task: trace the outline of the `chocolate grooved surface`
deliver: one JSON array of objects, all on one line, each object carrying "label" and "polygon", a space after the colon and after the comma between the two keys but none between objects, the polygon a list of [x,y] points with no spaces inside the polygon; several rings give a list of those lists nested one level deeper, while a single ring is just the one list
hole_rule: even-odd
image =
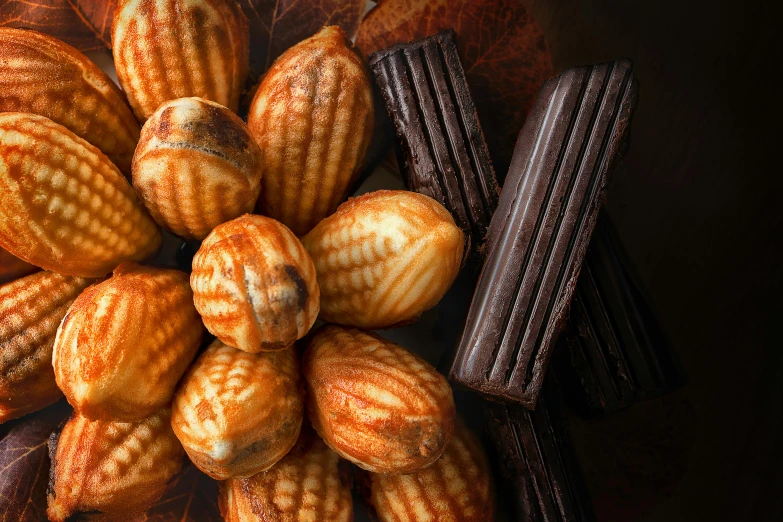
[{"label": "chocolate grooved surface", "polygon": [[[624,78],[623,96],[619,97],[616,102],[612,118],[612,130],[605,135],[600,154],[600,160],[598,168],[594,169],[590,182],[590,198],[583,201],[578,216],[581,230],[584,225],[589,203],[599,198],[598,192],[600,189],[598,181],[603,170],[607,145],[610,136],[614,135],[621,103],[625,96],[630,80],[630,75],[626,71]],[[564,288],[566,267],[573,266],[574,249],[576,240],[579,236],[572,235],[569,242],[566,256],[567,262],[560,265],[557,281],[557,289],[555,296],[562,295]],[[556,301],[551,298],[545,315],[547,322],[551,321],[551,317]],[[543,342],[543,337],[548,332],[544,329],[539,332],[539,337],[536,342],[536,346],[541,346]],[[533,370],[526,361],[524,365],[527,369],[526,382],[532,377]],[[580,164],[583,158],[583,150],[580,154]],[[606,89],[606,82],[603,87],[603,95]],[[611,69],[606,78],[608,79],[611,74]],[[573,198],[573,191],[569,195]],[[516,360],[514,366],[516,367]]]},{"label": "chocolate grooved surface", "polygon": [[476,290],[465,330],[450,373],[453,381],[489,396],[519,402],[530,408],[534,407],[552,347],[562,326],[608,180],[608,173],[621,153],[635,101],[637,88],[628,60],[572,69],[545,84],[520,136],[505,187],[488,232],[487,259]]},{"label": "chocolate grooved surface", "polygon": [[[559,180],[558,176],[561,172],[563,160],[570,147],[577,116],[582,110],[584,106],[584,95],[589,82],[584,82],[581,87],[577,104],[579,109],[573,113],[553,174],[548,185],[543,205],[545,208],[551,205],[552,195],[555,186]],[[507,311],[505,323],[500,338],[505,340],[509,325],[513,318],[511,311],[516,309],[523,284],[528,274],[530,259],[536,250],[528,249],[522,271],[520,272],[513,298],[512,308]],[[518,361],[521,344],[525,339],[517,337],[511,363],[508,368],[505,378],[505,384],[507,386]],[[542,240],[542,223],[548,214],[541,212],[538,216],[535,227],[534,237],[531,242],[536,245]],[[537,303],[546,271],[539,271],[532,294],[533,303]],[[553,262],[552,257],[556,241],[549,239],[545,256],[548,265]],[[522,324],[527,324],[533,311],[534,306],[527,306],[523,317]],[[488,380],[496,367],[498,354],[502,345],[498,345],[492,365],[488,372]],[[572,195],[575,180],[572,176],[569,180],[569,184],[566,194]],[[556,229],[561,224],[564,214],[561,210],[557,218]],[[589,124],[591,129],[595,121],[595,111]],[[512,232],[511,227],[505,229],[507,234]],[[583,143],[580,155],[585,147]],[[525,331],[520,330],[519,336]],[[535,357],[535,351],[530,356]],[[606,89],[602,89],[602,96]],[[508,240],[506,235],[504,243]]]}]

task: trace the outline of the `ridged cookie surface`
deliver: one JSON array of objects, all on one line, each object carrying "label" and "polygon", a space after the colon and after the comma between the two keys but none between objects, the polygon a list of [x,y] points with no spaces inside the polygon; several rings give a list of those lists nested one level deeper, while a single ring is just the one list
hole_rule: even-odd
[{"label": "ridged cookie surface", "polygon": [[0,246],[20,258],[34,265],[63,274],[86,277],[103,277],[123,261],[140,261],[154,255],[162,241],[161,231],[138,199],[131,185],[103,153],[64,127],[42,116],[22,113],[0,113]]},{"label": "ridged cookie surface", "polygon": [[307,333],[318,316],[320,293],[312,260],[296,236],[284,225],[270,218],[248,214],[218,226],[204,241],[193,259],[191,281],[196,306],[208,330],[226,344],[253,353],[286,348]]},{"label": "ridged cookie surface", "polygon": [[73,407],[83,415],[92,419],[139,420],[170,404],[177,383],[195,357],[204,329],[193,305],[187,274],[178,270],[146,267],[130,263],[119,266],[110,279],[90,287],[74,301],[59,327],[54,347],[53,362],[57,383]]},{"label": "ridged cookie surface", "polygon": [[125,520],[146,510],[164,494],[169,483],[182,467],[184,453],[170,426],[170,410],[164,409],[138,422],[132,423],[112,421],[92,421],[75,413],[65,425],[59,435],[55,434],[50,441],[51,468],[47,513],[50,521],[86,520]]},{"label": "ridged cookie surface", "polygon": [[370,75],[365,62],[339,27],[330,26],[291,48],[278,58],[265,75],[252,102],[248,118],[249,128],[262,150],[266,170],[258,208],[260,213],[281,221],[297,235],[304,235],[322,219],[334,211],[360,173],[372,133],[374,119],[373,98]]},{"label": "ridged cookie surface", "polygon": [[102,151],[125,175],[129,176],[131,161],[139,137],[140,127],[121,91],[111,79],[81,52],[53,37],[33,31],[1,27],[0,35],[0,112],[13,112],[32,113],[47,117],[64,126]]},{"label": "ridged cookie surface", "polygon": [[233,479],[221,483],[219,502],[221,512],[226,522],[242,522],[258,520],[269,522],[305,522],[312,521],[351,522],[353,518],[353,508],[350,488],[341,479],[338,466],[340,458],[309,427],[303,428],[297,443],[285,457],[268,470],[244,479]]},{"label": "ridged cookie surface", "polygon": [[199,98],[182,98],[163,103],[144,125],[133,162],[133,186],[156,221],[167,230],[186,239],[203,239],[218,225],[252,211],[258,197],[262,172],[261,152],[242,120],[228,109],[216,103]]},{"label": "ridged cookie surface", "polygon": [[334,451],[363,468],[378,473],[410,473],[429,466],[438,459],[451,438],[454,429],[455,407],[452,391],[446,379],[424,360],[403,348],[376,335],[334,325],[324,326],[312,337],[303,357],[303,371],[307,385],[307,408],[310,419],[317,432]]},{"label": "ridged cookie surface", "polygon": [[235,477],[247,477],[266,469],[282,458],[297,441],[303,417],[303,391],[297,358],[292,348],[280,351],[252,354],[227,346],[216,339],[205,352],[200,355],[183,379],[174,398],[172,424],[174,430],[194,464],[207,474],[219,480]]},{"label": "ridged cookie surface", "polygon": [[40,409],[55,401],[63,395],[56,383],[52,363],[52,351],[58,326],[73,301],[93,280],[66,276],[47,271],[42,271],[0,286],[0,423]]},{"label": "ridged cookie surface", "polygon": [[462,422],[458,422],[454,435],[442,456],[430,467],[415,473],[404,475],[371,475],[371,501],[380,522],[440,521],[459,522],[494,522],[494,497],[492,480],[487,458],[479,440]]},{"label": "ridged cookie surface", "polygon": [[115,13],[112,30],[113,55],[118,78],[138,119],[143,122],[165,101],[185,97],[196,96],[214,101],[236,112],[247,75],[249,60],[249,36],[247,20],[235,0],[124,0]]},{"label": "ridged cookie surface", "polygon": [[351,199],[341,205],[335,213],[322,221],[301,240],[315,263],[321,295],[321,317],[324,321],[370,329],[386,328],[414,320],[424,311],[434,306],[448,290],[460,270],[464,248],[464,236],[447,210],[433,199],[413,192],[381,190]]}]

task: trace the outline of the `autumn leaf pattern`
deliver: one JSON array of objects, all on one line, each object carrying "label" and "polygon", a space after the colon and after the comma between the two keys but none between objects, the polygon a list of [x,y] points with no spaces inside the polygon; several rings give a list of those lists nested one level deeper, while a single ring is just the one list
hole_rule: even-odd
[{"label": "autumn leaf pattern", "polygon": [[50,466],[48,441],[51,434],[70,414],[70,406],[63,400],[41,411],[11,422],[0,425],[0,507],[0,522],[36,522],[47,519],[46,514],[47,501],[46,494],[49,478],[49,470]]},{"label": "autumn leaf pattern", "polygon": [[223,520],[220,514],[218,506],[218,483],[201,472],[188,461],[174,484],[160,500],[144,514],[134,518],[131,522],[219,522]]},{"label": "autumn leaf pattern", "polygon": [[367,0],[238,0],[248,19],[250,27],[250,80],[252,84],[265,72],[276,58],[291,46],[313,35],[326,25],[339,25],[350,39],[356,34]]},{"label": "autumn leaf pattern", "polygon": [[0,26],[31,29],[51,35],[60,39],[82,51],[93,51],[111,47],[111,27],[113,16],[118,0],[0,0]]}]

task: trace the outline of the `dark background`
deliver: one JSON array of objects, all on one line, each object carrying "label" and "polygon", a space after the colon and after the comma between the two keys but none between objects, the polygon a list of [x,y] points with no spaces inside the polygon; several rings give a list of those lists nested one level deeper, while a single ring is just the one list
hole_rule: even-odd
[{"label": "dark background", "polygon": [[[783,368],[780,313],[783,171],[776,157],[783,148],[781,126],[783,35],[775,2],[750,1],[727,4],[703,1],[555,0],[522,0],[544,31],[551,49],[556,73],[571,65],[631,56],[641,88],[640,103],[633,122],[631,147],[622,171],[616,174],[608,197],[611,215],[689,375],[690,383],[685,390],[687,406],[676,414],[690,442],[675,486],[632,516],[644,520],[783,520]],[[638,493],[603,483],[597,501],[599,512],[617,520],[634,511],[626,504],[644,504]],[[578,451],[588,452],[585,474],[595,483],[594,470],[611,457],[584,447]],[[618,515],[611,517],[611,503],[617,503]]]}]

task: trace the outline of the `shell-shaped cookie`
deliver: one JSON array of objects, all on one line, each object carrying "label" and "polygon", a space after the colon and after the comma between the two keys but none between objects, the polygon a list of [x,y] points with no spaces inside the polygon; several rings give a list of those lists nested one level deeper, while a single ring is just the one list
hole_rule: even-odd
[{"label": "shell-shaped cookie", "polygon": [[415,320],[421,313],[437,304],[452,284],[460,269],[464,250],[464,236],[447,210],[433,199],[413,192],[383,190],[369,193],[347,201],[302,239],[315,264],[321,295],[321,317],[324,321],[370,329],[386,328]]},{"label": "shell-shaped cookie", "polygon": [[307,387],[307,411],[314,428],[329,446],[341,456],[370,471],[391,474],[415,472],[432,464],[441,455],[453,434],[455,417],[455,406],[451,388],[445,378],[424,360],[403,348],[376,335],[350,328],[328,325],[320,329],[312,338],[305,352],[302,365]]},{"label": "shell-shaped cookie", "polygon": [[371,139],[374,118],[373,99],[370,75],[365,62],[338,26],[330,26],[286,51],[274,63],[264,77],[251,104],[248,120],[250,130],[262,149],[265,170],[258,207],[260,213],[278,219],[298,235],[304,235],[322,219],[334,211],[358,177]]},{"label": "shell-shaped cookie", "polygon": [[271,522],[305,522],[312,521],[351,522],[353,518],[353,508],[350,488],[341,479],[338,467],[340,458],[308,427],[303,427],[299,439],[293,449],[281,460],[268,470],[244,479],[232,479],[221,483],[219,502],[221,512],[226,522],[242,522],[256,520]]},{"label": "shell-shaped cookie", "polygon": [[170,403],[177,383],[195,357],[204,329],[193,305],[187,274],[178,270],[145,267],[129,263],[118,267],[111,278],[88,288],[72,304],[58,329],[54,347],[53,362],[57,383],[72,406],[83,415],[91,419],[140,420]]},{"label": "shell-shaped cookie", "polygon": [[92,421],[75,412],[58,435],[54,434],[50,440],[51,469],[47,513],[52,522],[62,522],[69,520],[125,520],[146,510],[163,495],[168,485],[182,467],[184,452],[170,425],[170,410],[164,409],[138,422]]},{"label": "shell-shaped cookie", "polygon": [[431,466],[415,473],[403,475],[389,475],[371,474],[371,502],[378,518],[382,522],[437,521],[466,522],[494,522],[494,491],[487,458],[479,440],[462,422],[458,420],[454,435],[441,457]]},{"label": "shell-shaped cookie", "polygon": [[0,247],[0,284],[6,283],[35,272],[39,270],[38,268],[18,258]]},{"label": "shell-shaped cookie", "polygon": [[228,109],[213,102],[197,98],[183,98],[163,103],[144,125],[133,162],[133,184],[153,218],[167,230],[186,239],[204,239],[217,225],[252,211],[259,194],[262,171],[261,152],[243,121]]},{"label": "shell-shaped cookie", "polygon": [[148,258],[158,250],[162,239],[161,231],[138,199],[132,187],[105,155],[64,127],[42,116],[19,113],[0,113],[0,246],[20,258],[34,265],[63,274],[86,277],[100,277],[108,273],[123,261],[138,261]]},{"label": "shell-shaped cookie", "polygon": [[139,137],[140,127],[122,93],[110,78],[82,53],[57,39],[34,31],[2,27],[0,33],[0,112],[18,112],[42,115],[60,124],[98,148],[126,175],[130,175],[131,160]]},{"label": "shell-shaped cookie", "polygon": [[176,393],[173,404],[172,427],[194,464],[207,474],[219,480],[235,477],[247,477],[269,468],[283,457],[296,442],[303,419],[303,391],[297,358],[293,348],[272,352],[253,354],[232,348],[216,339],[188,371]]},{"label": "shell-shaped cookie", "polygon": [[226,344],[251,353],[286,348],[307,333],[318,316],[320,294],[312,261],[301,243],[288,228],[273,219],[255,215],[244,215],[215,228],[204,241],[193,259],[191,278],[195,304],[208,330]]},{"label": "shell-shaped cookie", "polygon": [[247,75],[249,63],[249,32],[247,20],[235,0],[124,0],[115,13],[112,30],[113,54],[118,78],[138,119],[143,122],[165,101],[186,97],[196,96],[214,101],[236,112]]},{"label": "shell-shaped cookie", "polygon": [[92,281],[88,279],[60,275],[45,270],[0,286],[0,423],[40,409],[56,401],[63,394],[56,385],[52,363],[52,351],[58,326],[73,301]]}]

